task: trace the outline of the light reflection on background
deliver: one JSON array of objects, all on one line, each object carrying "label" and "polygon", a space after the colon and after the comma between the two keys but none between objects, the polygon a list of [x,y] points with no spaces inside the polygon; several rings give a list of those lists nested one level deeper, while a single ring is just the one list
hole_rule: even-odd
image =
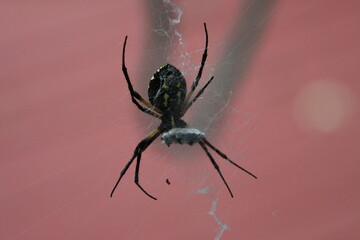
[{"label": "light reflection on background", "polygon": [[353,117],[355,117],[358,109],[358,100],[354,92],[345,84],[338,83],[333,81],[321,80],[310,82],[303,86],[298,92],[294,100],[294,115],[300,127],[310,130],[314,130],[326,133],[334,132],[344,127],[349,123],[354,120]]}]

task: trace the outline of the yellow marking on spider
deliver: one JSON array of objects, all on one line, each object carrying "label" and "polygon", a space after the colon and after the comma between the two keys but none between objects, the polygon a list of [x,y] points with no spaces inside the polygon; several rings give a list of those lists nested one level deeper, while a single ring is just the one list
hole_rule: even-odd
[{"label": "yellow marking on spider", "polygon": [[180,81],[179,81],[176,86],[177,87],[179,88],[181,85]]},{"label": "yellow marking on spider", "polygon": [[164,95],[164,106],[167,107],[168,105],[168,100],[169,96],[166,92]]},{"label": "yellow marking on spider", "polygon": [[165,84],[162,86],[166,89],[170,88],[169,87],[167,84]]},{"label": "yellow marking on spider", "polygon": [[174,118],[171,114],[171,122],[172,126],[175,126],[175,123]]},{"label": "yellow marking on spider", "polygon": [[155,129],[154,131],[149,134],[146,138],[149,139],[151,138],[159,132],[159,129]]}]

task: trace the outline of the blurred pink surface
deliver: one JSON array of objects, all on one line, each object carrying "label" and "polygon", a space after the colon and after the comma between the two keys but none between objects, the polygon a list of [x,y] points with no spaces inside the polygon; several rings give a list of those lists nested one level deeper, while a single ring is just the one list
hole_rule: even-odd
[{"label": "blurred pink surface", "polygon": [[[239,111],[226,111],[222,125],[211,140],[231,158],[257,175],[259,179],[255,181],[217,157],[218,162],[235,195],[232,200],[204,153],[198,147],[177,163],[175,153],[190,151],[188,146],[176,146],[172,149],[162,145],[158,139],[143,155],[140,177],[144,187],[160,200],[154,201],[145,196],[133,183],[134,165],[126,174],[112,200],[109,194],[122,168],[130,157],[136,144],[158,123],[139,112],[132,103],[121,70],[121,47],[125,34],[132,37],[128,47],[127,64],[135,86],[145,89],[148,80],[137,79],[137,72],[147,68],[142,61],[144,34],[148,27],[146,16],[148,9],[139,1],[109,1],[105,4],[83,2],[63,3],[21,3],[9,2],[0,4],[1,87],[0,164],[0,239],[214,239],[221,231],[213,216],[209,215],[213,200],[218,198],[215,214],[219,220],[230,228],[224,231],[220,239],[360,239],[359,148],[359,103],[360,5],[357,1],[324,1],[278,1],[266,21],[267,26],[241,90],[235,90],[229,105]],[[210,1],[199,3],[180,1],[183,12],[181,24],[184,40],[193,50],[203,47],[202,22],[207,21],[210,37],[209,64],[215,64],[225,38],[227,26],[242,19],[231,10],[237,8],[237,1]],[[210,194],[195,194],[209,185],[216,189]],[[191,60],[200,62],[200,51]],[[205,68],[206,77],[211,74],[210,68]],[[171,180],[170,187],[165,182],[166,177]],[[244,119],[244,113],[250,113],[249,119]],[[221,81],[221,76],[215,76],[216,81]]]}]

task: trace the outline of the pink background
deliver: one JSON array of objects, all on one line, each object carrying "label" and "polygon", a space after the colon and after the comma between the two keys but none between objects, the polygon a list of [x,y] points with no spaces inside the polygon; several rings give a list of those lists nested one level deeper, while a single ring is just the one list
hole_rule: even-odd
[{"label": "pink background", "polygon": [[[138,111],[131,101],[121,69],[121,48],[125,34],[130,36],[126,61],[135,86],[145,97],[148,78],[142,80],[144,73],[156,71],[141,58],[148,52],[145,42],[151,29],[147,19],[154,10],[142,1],[107,1],[100,3],[85,1],[60,2],[38,1],[3,1],[0,5],[0,64],[1,68],[0,109],[0,239],[215,239],[218,235],[223,239],[360,239],[359,113],[360,5],[357,1],[314,0],[310,1],[275,1],[268,13],[255,26],[266,24],[261,37],[256,40],[256,49],[242,82],[231,89],[231,97],[220,113],[222,121],[212,127],[210,140],[236,162],[255,173],[260,179],[254,180],[216,156],[218,162],[236,197],[232,199],[200,147],[176,146],[167,149],[158,139],[143,155],[140,179],[144,187],[159,200],[154,201],[144,195],[133,182],[134,166],[130,168],[111,200],[109,194],[122,168],[130,157],[136,144],[159,123]],[[218,60],[233,27],[242,22],[237,1],[178,1],[183,13],[178,28],[190,53],[192,65],[197,66],[201,56],[204,40],[202,22],[207,22],[210,40],[209,59],[200,86],[213,73],[218,84],[222,79],[214,70],[222,64]],[[206,116],[200,107],[216,93],[218,85],[214,84],[189,114]],[[216,216],[209,214],[213,203],[217,203]],[[223,232],[217,220],[229,227]],[[194,73],[189,73],[187,80],[189,86]],[[171,183],[170,187],[164,182],[168,177]],[[236,61],[248,61],[238,57]]]}]

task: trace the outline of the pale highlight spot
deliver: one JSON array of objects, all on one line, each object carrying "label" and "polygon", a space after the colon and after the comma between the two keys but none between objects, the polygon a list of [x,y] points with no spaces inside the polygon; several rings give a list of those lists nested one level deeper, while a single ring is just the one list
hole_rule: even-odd
[{"label": "pale highlight spot", "polygon": [[345,125],[354,115],[356,110],[357,100],[355,95],[350,88],[341,84],[329,81],[319,80],[310,83],[300,90],[296,96],[293,107],[295,119],[302,128],[311,129],[323,132],[331,132],[337,130]]}]

